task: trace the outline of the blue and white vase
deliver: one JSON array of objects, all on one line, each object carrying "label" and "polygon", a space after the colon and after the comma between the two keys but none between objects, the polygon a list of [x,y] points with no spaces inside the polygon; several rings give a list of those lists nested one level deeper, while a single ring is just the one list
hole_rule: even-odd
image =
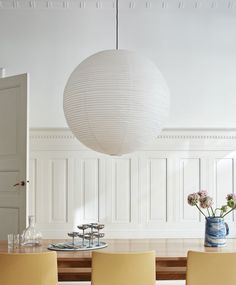
[{"label": "blue and white vase", "polygon": [[226,242],[226,237],[229,233],[229,229],[227,224],[222,217],[208,217],[207,219],[206,217],[205,230],[205,241],[204,245],[207,247],[221,247],[225,246]]}]

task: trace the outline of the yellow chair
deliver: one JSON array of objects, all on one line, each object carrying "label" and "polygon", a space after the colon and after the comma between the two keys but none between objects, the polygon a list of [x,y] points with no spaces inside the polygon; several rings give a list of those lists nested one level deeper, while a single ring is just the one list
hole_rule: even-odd
[{"label": "yellow chair", "polygon": [[155,251],[149,251],[147,252],[120,253],[96,252],[92,252],[92,285],[154,285],[156,280],[155,276],[156,272],[155,267]]},{"label": "yellow chair", "polygon": [[236,285],[236,276],[235,272],[236,266],[236,253],[219,253],[197,252],[189,251],[187,258],[187,268],[186,285]]},{"label": "yellow chair", "polygon": [[57,275],[57,258],[55,252],[47,252],[43,253],[0,253],[0,284],[3,285],[54,285],[58,284]]}]

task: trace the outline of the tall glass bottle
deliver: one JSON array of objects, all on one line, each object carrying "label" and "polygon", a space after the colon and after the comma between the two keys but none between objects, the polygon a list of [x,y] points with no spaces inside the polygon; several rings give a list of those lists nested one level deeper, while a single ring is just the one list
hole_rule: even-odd
[{"label": "tall glass bottle", "polygon": [[24,230],[22,238],[22,245],[29,246],[36,246],[41,244],[42,236],[41,232],[36,229],[35,226],[35,217],[33,216],[28,216],[29,226]]}]

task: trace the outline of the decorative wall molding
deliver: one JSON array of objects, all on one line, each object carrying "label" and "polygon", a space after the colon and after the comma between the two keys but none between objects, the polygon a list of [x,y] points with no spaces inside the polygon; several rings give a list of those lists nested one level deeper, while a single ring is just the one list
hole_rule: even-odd
[{"label": "decorative wall molding", "polygon": [[[204,222],[195,209],[187,205],[186,198],[188,194],[199,189],[207,189],[214,198],[217,205],[221,205],[228,193],[235,192],[236,168],[236,130],[165,130],[152,146],[141,151],[119,157],[112,157],[89,150],[80,144],[74,137],[68,129],[32,129],[30,133],[29,198],[29,214],[36,214],[36,221],[44,236],[50,238],[65,238],[67,232],[76,229],[76,225],[85,222],[99,221],[106,224],[106,236],[110,238],[138,237],[142,238],[169,237],[203,237],[204,231]],[[231,215],[227,218],[231,231],[231,237],[236,237],[235,216]]]},{"label": "decorative wall molding", "polygon": [[[155,143],[149,147],[153,150],[189,150],[190,148],[193,150],[228,150],[236,148],[236,129],[165,129],[157,138]],[[66,148],[73,148],[90,151],[90,150],[78,142],[74,135],[71,133],[69,129],[62,128],[60,129],[31,129],[30,137],[32,148],[37,148],[40,141],[40,147],[46,146],[55,149],[60,145],[64,145],[66,143]],[[151,150],[147,148],[143,150]]]},{"label": "decorative wall molding", "polygon": [[[144,10],[149,9],[174,9],[178,10],[187,9],[195,9],[199,10],[204,9],[236,9],[236,1],[234,0],[173,0],[138,0],[134,1],[120,0],[120,9],[140,9]],[[0,9],[77,9],[115,9],[115,1],[109,0],[0,0]]]},{"label": "decorative wall molding", "polygon": [[[177,138],[190,138],[194,139],[199,138],[203,139],[207,138],[212,139],[236,139],[236,129],[226,129],[218,128],[220,129],[212,128],[203,129],[199,128],[165,128],[157,138],[172,138],[170,139]],[[30,128],[30,138],[33,139],[75,139],[75,137],[68,128]]]}]

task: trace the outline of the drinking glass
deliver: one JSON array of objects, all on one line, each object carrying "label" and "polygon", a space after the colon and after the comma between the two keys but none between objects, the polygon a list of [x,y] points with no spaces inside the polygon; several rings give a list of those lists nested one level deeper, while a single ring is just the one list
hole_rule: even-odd
[{"label": "drinking glass", "polygon": [[19,234],[15,234],[11,233],[12,234],[8,234],[8,248],[18,248],[20,245],[20,236]]},{"label": "drinking glass", "polygon": [[13,248],[14,244],[14,234],[12,233],[7,235],[8,241],[8,248]]}]

